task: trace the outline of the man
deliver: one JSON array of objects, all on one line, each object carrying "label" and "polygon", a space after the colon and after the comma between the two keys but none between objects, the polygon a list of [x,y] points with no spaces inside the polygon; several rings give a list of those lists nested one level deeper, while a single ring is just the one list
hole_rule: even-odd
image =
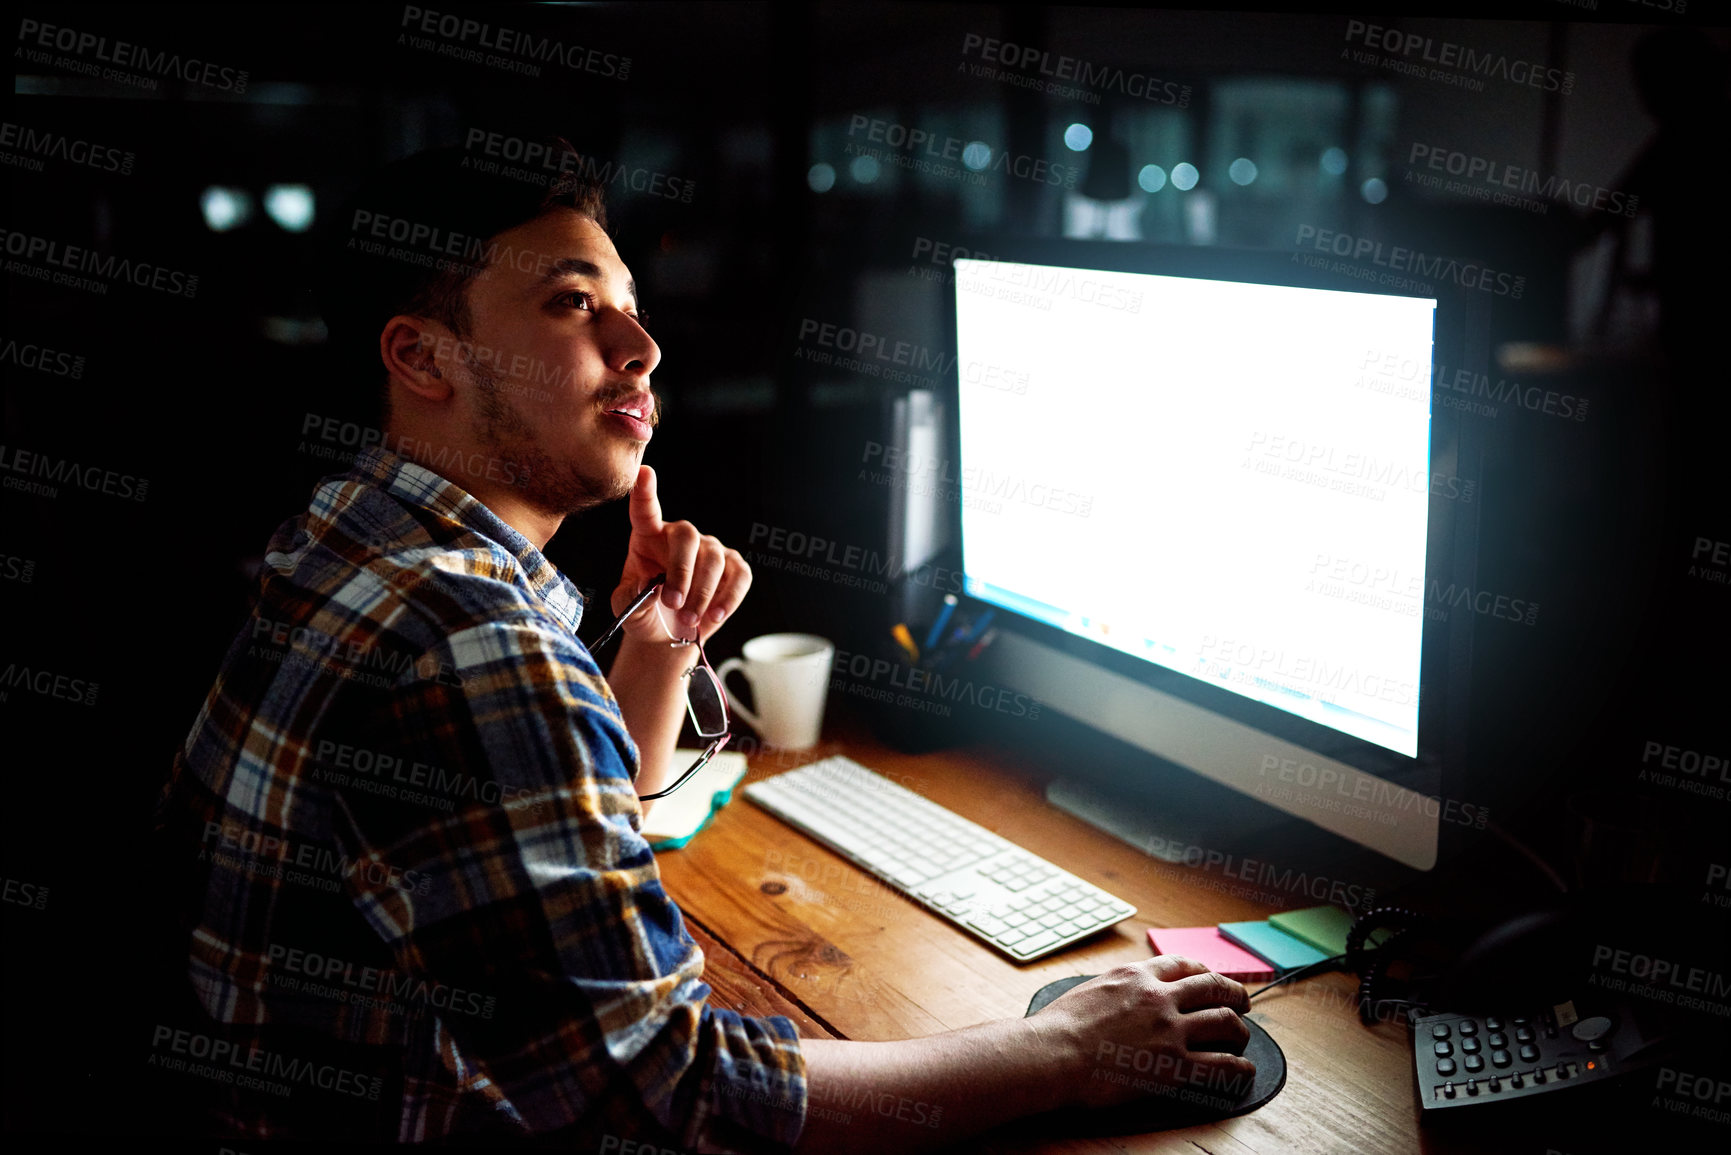
[{"label": "man", "polygon": [[[385,169],[339,219],[323,296],[334,343],[357,354],[357,382],[382,382],[387,410],[382,437],[272,538],[256,603],[177,759],[157,817],[173,877],[174,942],[197,1003],[152,1039],[166,1064],[204,1050],[241,1074],[217,1080],[223,1125],[240,1135],[422,1141],[443,1137],[547,1136],[569,1150],[620,1150],[625,1142],[692,1150],[901,1151],[941,1145],[1024,1113],[1146,1094],[1094,1074],[1099,1055],[1129,1048],[1182,1058],[1183,1077],[1245,1076],[1244,988],[1189,961],[1167,956],[1117,970],[1068,994],[1039,1015],[901,1043],[801,1040],[786,1018],[749,1018],[708,1005],[702,963],[639,832],[643,803],[681,770],[672,760],[696,649],[739,607],[752,578],[740,555],[687,523],[664,521],[654,471],[641,463],[660,413],[649,385],[660,351],[643,326],[634,285],[607,234],[599,195],[562,141],[541,183],[481,176],[457,149],[420,155]],[[628,619],[606,678],[574,632],[593,610],[540,552],[568,515],[628,496],[630,549],[610,610],[617,615],[659,574],[664,587]],[[807,1112],[807,1106],[868,1095],[928,1103],[935,1128],[869,1113]]]}]

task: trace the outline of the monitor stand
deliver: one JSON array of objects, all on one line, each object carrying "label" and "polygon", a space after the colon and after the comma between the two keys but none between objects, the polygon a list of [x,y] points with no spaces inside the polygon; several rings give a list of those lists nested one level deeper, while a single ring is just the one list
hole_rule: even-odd
[{"label": "monitor stand", "polygon": [[1284,816],[1271,811],[1251,826],[1235,814],[1236,821],[1224,822],[1219,808],[1196,806],[1193,799],[1168,797],[1157,815],[1141,803],[1109,794],[1080,779],[1060,778],[1049,782],[1045,792],[1048,803],[1155,858],[1174,864],[1205,862],[1209,852],[1224,853],[1231,845],[1238,845],[1281,826]]}]

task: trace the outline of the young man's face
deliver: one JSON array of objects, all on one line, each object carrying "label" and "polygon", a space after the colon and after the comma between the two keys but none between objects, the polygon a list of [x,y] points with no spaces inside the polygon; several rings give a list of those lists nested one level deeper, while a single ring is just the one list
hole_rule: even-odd
[{"label": "young man's face", "polygon": [[659,362],[660,350],[638,321],[635,287],[611,240],[592,219],[559,207],[492,239],[493,260],[467,287],[472,328],[467,341],[479,351],[469,362],[471,420],[476,439],[501,458],[526,468],[527,477],[518,492],[545,511],[563,516],[625,495],[633,485],[660,408],[650,389],[650,374]]}]

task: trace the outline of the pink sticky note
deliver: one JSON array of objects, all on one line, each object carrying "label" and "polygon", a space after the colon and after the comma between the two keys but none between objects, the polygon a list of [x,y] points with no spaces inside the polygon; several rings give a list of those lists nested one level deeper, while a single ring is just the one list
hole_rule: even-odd
[{"label": "pink sticky note", "polygon": [[1223,938],[1215,926],[1184,928],[1148,928],[1150,942],[1156,954],[1173,954],[1188,957],[1227,977],[1243,982],[1272,980],[1277,974],[1265,961]]}]

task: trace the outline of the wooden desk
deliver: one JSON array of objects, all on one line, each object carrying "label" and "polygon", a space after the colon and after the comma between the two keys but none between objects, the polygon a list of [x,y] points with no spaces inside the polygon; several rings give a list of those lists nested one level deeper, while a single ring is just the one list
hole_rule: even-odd
[{"label": "wooden desk", "polygon": [[[1146,928],[1265,918],[1279,909],[1226,893],[1199,871],[1165,865],[1048,805],[1038,768],[1014,765],[1014,755],[953,750],[918,756],[901,754],[862,736],[797,755],[755,757],[747,783],[835,753],[850,757],[1135,904],[1139,913],[1089,941],[1032,964],[1016,965],[739,796],[685,849],[660,855],[662,878],[707,954],[707,976],[717,1004],[750,1014],[786,1014],[809,1036],[883,1040],[922,1036],[1024,1013],[1033,993],[1050,981],[1151,957]],[[1398,1022],[1362,1027],[1353,1009],[1355,979],[1331,973],[1258,997],[1251,1011],[1283,1048],[1289,1064],[1287,1085],[1271,1103],[1245,1116],[1184,1130],[1106,1140],[1032,1140],[1008,1126],[963,1147],[977,1151],[1156,1152],[1205,1150],[1210,1155],[1289,1152],[1406,1152],[1451,1150],[1436,1135],[1419,1136],[1408,1030]]]}]

